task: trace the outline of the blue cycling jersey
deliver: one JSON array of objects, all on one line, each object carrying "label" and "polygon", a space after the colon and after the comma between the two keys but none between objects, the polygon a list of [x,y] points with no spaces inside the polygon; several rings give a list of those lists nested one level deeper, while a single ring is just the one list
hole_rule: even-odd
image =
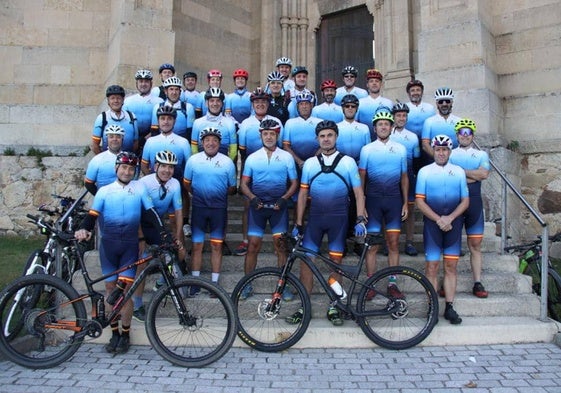
[{"label": "blue cycling jersey", "polygon": [[169,179],[165,184],[161,185],[155,173],[143,177],[139,180],[145,187],[153,203],[155,210],[162,219],[166,214],[175,212],[182,209],[182,205],[181,186],[178,180],[174,178]]},{"label": "blue cycling jersey", "polygon": [[405,128],[415,133],[420,140],[422,133],[423,125],[426,119],[436,114],[436,110],[434,106],[426,102],[422,102],[418,105],[409,102],[406,104],[410,110],[408,114],[408,118],[406,123]]},{"label": "blue cycling jersey", "polygon": [[89,162],[86,170],[85,181],[87,183],[91,183],[96,185],[98,189],[113,182],[117,179],[115,165],[117,154],[116,154],[108,150],[94,156]]},{"label": "blue cycling jersey", "polygon": [[452,114],[445,118],[439,114],[433,116],[426,119],[423,126],[422,134],[421,138],[424,140],[432,141],[433,138],[438,135],[447,135],[452,140],[454,148],[458,146],[458,142],[456,136],[455,129],[455,125],[461,118]]},{"label": "blue cycling jersey", "polygon": [[343,86],[342,86],[336,89],[336,95],[334,99],[334,101],[337,105],[341,105],[341,101],[344,96],[350,94],[355,95],[358,99],[363,98],[368,96],[368,92],[364,89],[356,86],[353,86],[351,90],[349,91]]},{"label": "blue cycling jersey", "polygon": [[195,90],[191,91],[185,90],[183,90],[180,95],[180,101],[190,103],[193,107],[195,111],[199,110],[201,112],[202,108],[204,101],[199,91]]},{"label": "blue cycling jersey", "polygon": [[369,96],[359,99],[359,105],[356,117],[358,121],[368,126],[371,134],[371,139],[376,139],[375,136],[372,121],[374,116],[378,110],[383,108],[387,108],[387,112],[391,112],[393,106],[393,102],[385,97],[379,96],[375,99]]},{"label": "blue cycling jersey", "polygon": [[174,133],[170,133],[167,135],[160,133],[159,135],[152,137],[147,140],[142,153],[142,162],[148,165],[151,171],[153,171],[156,160],[156,155],[158,152],[166,150],[171,151],[176,155],[178,162],[176,166],[176,171],[180,175],[179,178],[183,175],[183,171],[186,162],[191,155],[191,151],[190,144],[188,140]]},{"label": "blue cycling jersey", "polygon": [[[121,111],[120,117],[110,110],[106,110],[105,115],[107,124],[106,124],[105,128],[113,124],[118,125],[124,129],[125,133],[122,148],[123,151],[133,151],[134,143],[139,140],[139,135],[136,120],[132,119],[127,111]],[[92,138],[96,144],[97,143],[102,142],[102,151],[107,150],[107,136],[102,128],[103,118],[102,114],[99,114],[94,123],[92,134]]]},{"label": "blue cycling jersey", "polygon": [[[489,155],[484,151],[470,147],[466,149],[459,147],[452,150],[450,157],[450,163],[455,164],[461,167],[465,170],[475,170],[481,168],[488,170],[490,169]],[[470,192],[470,196],[480,195],[481,183],[480,181],[476,181],[477,184],[469,187]]]},{"label": "blue cycling jersey", "polygon": [[344,118],[341,106],[333,103],[329,104],[325,102],[312,108],[311,116],[319,118],[323,120],[330,120],[336,123],[341,122]]},{"label": "blue cycling jersey", "polygon": [[238,141],[239,149],[245,151],[246,157],[263,147],[259,128],[261,121],[269,119],[275,120],[281,127],[281,130],[278,139],[278,146],[281,147],[282,145],[283,128],[282,123],[279,119],[273,116],[267,115],[261,120],[259,120],[253,115],[243,121],[240,126],[238,132]]},{"label": "blue cycling jersey", "polygon": [[173,104],[166,100],[163,104],[155,105],[153,109],[152,116],[152,126],[158,126],[158,120],[157,111],[161,105],[171,106],[176,109],[177,115],[175,122],[174,127],[172,131],[176,134],[185,138],[189,140],[191,137],[187,130],[193,127],[193,123],[195,119],[195,113],[194,108],[191,104],[187,103],[182,103],[180,100]]},{"label": "blue cycling jersey", "polygon": [[217,116],[208,114],[194,121],[192,132],[191,145],[192,153],[202,152],[203,148],[200,139],[200,135],[201,131],[208,127],[216,128],[221,131],[221,143],[219,151],[221,153],[228,156],[230,147],[232,145],[237,145],[237,135],[234,121],[228,117],[221,114]]},{"label": "blue cycling jersey", "polygon": [[350,124],[346,119],[337,124],[339,131],[336,143],[337,150],[353,158],[358,163],[360,156],[360,152],[363,147],[371,142],[371,136],[368,127],[364,124],[354,121]]},{"label": "blue cycling jersey", "polygon": [[389,140],[385,143],[377,140],[364,147],[361,151],[360,157],[359,170],[366,173],[366,196],[390,196],[401,197],[401,178],[402,174],[407,173],[407,153],[405,147],[399,143]]},{"label": "blue cycling jersey", "polygon": [[453,212],[460,203],[462,198],[468,197],[468,190],[466,178],[464,170],[459,166],[449,163],[443,166],[432,163],[420,169],[417,176],[416,191],[416,198],[423,198],[432,210],[439,215],[448,215]]},{"label": "blue cycling jersey", "polygon": [[236,122],[240,123],[246,119],[251,115],[252,111],[252,105],[250,99],[251,93],[244,89],[242,90],[237,90],[232,93],[226,95],[224,105],[224,110],[225,114],[230,115],[236,120]]},{"label": "blue cycling jersey", "polygon": [[163,102],[163,100],[158,96],[150,94],[143,96],[139,94],[135,94],[125,98],[123,108],[123,110],[128,110],[134,113],[137,119],[137,125],[140,138],[150,133],[150,129],[152,124],[153,107]]},{"label": "blue cycling jersey", "polygon": [[296,118],[287,120],[284,130],[283,139],[283,146],[289,146],[300,159],[305,160],[310,157],[314,157],[319,148],[319,144],[316,138],[315,130],[316,126],[322,120],[318,118],[310,117],[304,120],[301,116]]},{"label": "blue cycling jersey", "polygon": [[404,128],[405,129],[399,130],[393,129],[390,135],[390,140],[397,142],[401,144],[406,148],[407,156],[407,163],[409,170],[412,170],[412,166],[413,158],[419,158],[421,153],[419,139],[416,134]]}]

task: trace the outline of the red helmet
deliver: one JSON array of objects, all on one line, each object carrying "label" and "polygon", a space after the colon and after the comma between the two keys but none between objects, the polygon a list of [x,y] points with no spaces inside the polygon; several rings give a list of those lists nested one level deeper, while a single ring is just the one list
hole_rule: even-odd
[{"label": "red helmet", "polygon": [[244,77],[247,81],[249,74],[247,73],[249,72],[244,69],[237,69],[233,72],[233,76],[234,80],[236,77]]},{"label": "red helmet", "polygon": [[252,102],[258,99],[263,99],[268,100],[270,99],[270,95],[260,87],[258,87],[251,93],[250,97],[250,101]]},{"label": "red helmet", "polygon": [[210,79],[212,77],[217,77],[222,78],[222,74],[220,70],[216,69],[211,69],[207,74],[207,79]]},{"label": "red helmet", "polygon": [[335,81],[328,79],[329,80],[324,80],[321,84],[320,88],[322,91],[327,88],[337,88]]},{"label": "red helmet", "polygon": [[366,78],[367,80],[373,78],[379,79],[381,81],[383,80],[383,76],[381,72],[379,70],[375,69],[368,69],[366,74]]}]

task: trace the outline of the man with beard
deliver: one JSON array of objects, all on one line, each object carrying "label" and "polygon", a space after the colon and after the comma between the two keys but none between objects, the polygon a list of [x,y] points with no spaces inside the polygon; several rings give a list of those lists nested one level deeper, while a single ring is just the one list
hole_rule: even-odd
[{"label": "man with beard", "polygon": [[419,80],[410,80],[405,87],[410,101],[405,104],[409,107],[409,111],[405,128],[410,131],[415,133],[420,141],[424,121],[436,113],[435,107],[431,104],[422,100],[424,92],[424,84]]},{"label": "man with beard", "polygon": [[336,83],[332,80],[327,80],[323,81],[320,87],[324,101],[321,105],[315,106],[312,110],[312,116],[319,118],[323,120],[330,120],[337,123],[343,120],[343,115],[342,110],[340,106],[334,103],[334,99],[336,90]]},{"label": "man with beard", "polygon": [[312,108],[317,102],[316,95],[314,92],[307,88],[308,76],[308,69],[304,66],[297,66],[293,69],[292,74],[294,82],[294,87],[290,91],[291,102],[288,107],[289,113],[289,118],[295,118],[299,116],[298,105],[296,98],[298,95],[306,91],[312,95],[313,99],[311,102]]}]

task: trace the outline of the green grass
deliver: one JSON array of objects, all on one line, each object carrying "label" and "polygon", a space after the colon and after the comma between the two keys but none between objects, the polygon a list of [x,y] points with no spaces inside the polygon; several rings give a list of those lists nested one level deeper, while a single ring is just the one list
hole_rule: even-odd
[{"label": "green grass", "polygon": [[6,236],[0,236],[0,273],[0,288],[4,288],[7,284],[23,274],[23,269],[29,255],[32,251],[38,248],[42,248],[44,243],[44,237],[33,237],[26,239],[22,237]]}]

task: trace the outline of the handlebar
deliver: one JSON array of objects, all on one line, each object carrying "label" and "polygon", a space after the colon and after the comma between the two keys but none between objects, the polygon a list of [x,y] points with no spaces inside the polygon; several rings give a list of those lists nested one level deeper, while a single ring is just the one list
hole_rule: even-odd
[{"label": "handlebar", "polygon": [[[531,248],[541,245],[543,241],[541,237],[542,236],[538,236],[538,239],[533,241],[534,242],[522,244],[509,246],[504,248],[504,251],[524,251]],[[561,240],[561,232],[559,232],[554,235],[550,236],[548,238],[550,242],[560,242]]]}]

